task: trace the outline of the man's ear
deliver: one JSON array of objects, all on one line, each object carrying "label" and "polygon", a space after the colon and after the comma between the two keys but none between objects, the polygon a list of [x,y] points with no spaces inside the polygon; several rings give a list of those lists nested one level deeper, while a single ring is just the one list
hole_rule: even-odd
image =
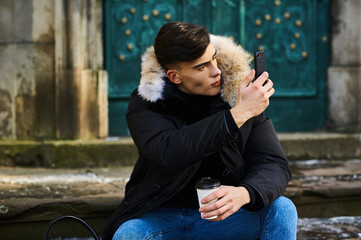
[{"label": "man's ear", "polygon": [[178,74],[177,70],[173,69],[171,69],[167,71],[167,76],[170,80],[172,82],[175,84],[180,84],[182,82],[180,78],[179,73]]}]

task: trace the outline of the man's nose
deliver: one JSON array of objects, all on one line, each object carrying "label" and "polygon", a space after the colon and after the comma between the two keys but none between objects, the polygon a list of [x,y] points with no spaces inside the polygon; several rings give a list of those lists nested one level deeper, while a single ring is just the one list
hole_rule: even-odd
[{"label": "man's nose", "polygon": [[212,76],[217,76],[221,74],[221,70],[218,68],[217,63],[216,61],[212,63],[212,68],[211,72]]}]

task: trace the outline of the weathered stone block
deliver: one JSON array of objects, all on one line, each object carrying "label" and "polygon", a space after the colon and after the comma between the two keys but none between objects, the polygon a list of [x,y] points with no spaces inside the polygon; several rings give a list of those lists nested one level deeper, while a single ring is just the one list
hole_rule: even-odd
[{"label": "weathered stone block", "polygon": [[0,48],[0,71],[2,74],[2,80],[0,84],[5,90],[5,88],[9,89],[13,97],[20,95],[34,95],[35,84],[34,77],[34,51],[33,44],[6,44]]},{"label": "weathered stone block", "polygon": [[1,75],[0,86],[0,139],[14,139],[15,135],[14,115],[14,109],[13,102],[14,104],[13,95],[14,83],[15,82],[11,81],[14,75],[11,67],[11,53],[14,52],[15,48],[9,45],[3,44],[5,45],[0,45],[0,71]]},{"label": "weathered stone block", "polygon": [[57,125],[57,137],[61,139],[75,139],[80,137],[79,128],[80,130],[79,121],[79,113],[80,91],[80,75],[81,71],[71,70],[63,70],[59,75],[59,80],[57,84],[57,99],[56,97],[57,105],[57,113],[56,117]]},{"label": "weathered stone block", "polygon": [[329,113],[330,117],[329,124],[332,129],[351,132],[356,131],[361,131],[361,104],[360,106],[361,98],[361,67],[330,67],[328,71],[329,100]]},{"label": "weathered stone block", "polygon": [[[54,44],[18,44],[16,49],[21,52],[16,55],[21,57],[13,62],[18,62],[23,61],[22,68],[15,72],[16,76],[16,99],[15,103],[16,121],[16,135],[17,139],[52,138],[55,136],[54,115],[55,111],[54,90],[54,67],[53,63],[54,53]],[[11,67],[16,68],[17,64],[15,64]]]},{"label": "weathered stone block", "polygon": [[357,0],[332,0],[331,3],[332,31],[332,52],[331,65],[336,66],[361,66],[361,1]]},{"label": "weathered stone block", "polygon": [[86,139],[100,137],[106,137],[108,130],[107,94],[107,76],[104,71],[90,70],[68,70],[62,72],[62,76],[58,84],[59,97],[58,100],[59,107],[58,112],[59,138],[64,139],[68,138],[69,139],[84,138]]},{"label": "weathered stone block", "polygon": [[83,70],[81,76],[82,80],[81,91],[81,111],[80,115],[81,137],[83,138],[106,137],[108,133],[108,127],[107,94],[107,76],[104,71],[90,70]]},{"label": "weathered stone block", "polygon": [[0,117],[0,125],[6,125],[6,131],[0,134],[1,139],[16,138],[16,102],[15,98],[19,96],[34,96],[34,86],[33,48],[31,44],[5,44],[0,46],[0,70],[1,76],[0,87],[4,92],[4,97],[8,98],[7,103],[3,105],[6,110],[6,117]]},{"label": "weathered stone block", "polygon": [[15,41],[32,41],[33,18],[33,0],[16,0],[18,1],[13,1],[13,29],[14,33]]},{"label": "weathered stone block", "polygon": [[44,0],[32,0],[33,4],[33,23],[32,36],[32,40],[36,42],[54,42],[54,35],[55,37],[54,28],[54,1]]},{"label": "weathered stone block", "polygon": [[12,139],[14,138],[14,134],[13,107],[13,103],[12,99],[11,94],[8,90],[0,88],[0,139]]},{"label": "weathered stone block", "polygon": [[34,70],[36,76],[38,76],[42,73],[45,72],[49,72],[54,73],[54,54],[55,56],[54,49],[54,43],[48,43],[38,44],[34,43],[33,48],[34,55],[33,60],[35,69]]},{"label": "weathered stone block", "polygon": [[0,139],[7,139],[12,138],[23,139],[36,138],[40,139],[49,138],[54,138],[55,118],[55,100],[54,58],[54,43],[45,44],[29,43],[23,44],[15,43],[17,44],[8,43],[0,46],[0,72],[2,76],[0,83],[0,89],[6,92],[9,99],[8,104],[4,104],[4,109],[7,105],[7,120],[0,116],[0,125],[6,125],[8,131],[0,133]]},{"label": "weathered stone block", "polygon": [[24,95],[16,97],[15,103],[16,119],[15,123],[16,125],[16,138],[19,139],[31,139],[34,135],[35,116],[36,114],[34,101],[34,97],[32,96],[25,96]]},{"label": "weathered stone block", "polygon": [[53,15],[54,13],[54,2],[46,0],[2,0],[0,3],[0,42],[24,42],[41,41],[41,42],[54,40],[54,33],[53,29],[54,19]]},{"label": "weathered stone block", "polygon": [[90,138],[95,135],[99,135],[97,132],[99,123],[99,114],[97,96],[97,92],[98,79],[96,71],[89,70],[85,70],[81,72],[81,90],[80,94],[81,98],[80,105],[79,110],[80,108],[80,125],[79,123],[80,129],[80,134],[82,138]]},{"label": "weathered stone block", "polygon": [[0,1],[0,33],[1,31],[0,38],[0,42],[8,42],[14,39],[14,35],[12,23],[13,15],[13,1],[11,0],[2,0],[4,1]]},{"label": "weathered stone block", "polygon": [[108,78],[107,71],[103,71],[99,70],[98,73],[98,94],[99,114],[99,133],[98,137],[103,138],[107,137],[108,135],[109,127],[108,123],[109,125],[108,100]]},{"label": "weathered stone block", "polygon": [[54,72],[43,72],[41,75],[36,77],[36,91],[34,107],[34,111],[36,111],[35,120],[34,133],[33,138],[38,139],[55,139],[55,97],[54,93],[55,91]]},{"label": "weathered stone block", "polygon": [[35,88],[35,106],[34,110],[36,113],[35,120],[34,133],[33,138],[40,139],[54,139],[55,137],[55,87],[54,56],[54,44],[50,43],[51,44],[46,44],[34,45],[34,66],[37,66],[34,70]]}]

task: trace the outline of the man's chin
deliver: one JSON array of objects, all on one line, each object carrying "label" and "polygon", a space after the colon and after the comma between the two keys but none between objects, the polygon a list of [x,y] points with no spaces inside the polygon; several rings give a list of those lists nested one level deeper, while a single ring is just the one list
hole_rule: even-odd
[{"label": "man's chin", "polygon": [[216,87],[213,87],[215,88],[203,95],[210,96],[215,96],[219,94],[221,90],[221,87],[220,86]]}]

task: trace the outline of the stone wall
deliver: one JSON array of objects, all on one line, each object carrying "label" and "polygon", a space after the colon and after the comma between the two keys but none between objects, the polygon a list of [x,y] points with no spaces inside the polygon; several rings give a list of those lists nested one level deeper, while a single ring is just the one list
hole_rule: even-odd
[{"label": "stone wall", "polygon": [[54,106],[55,102],[54,95],[54,17],[54,7],[52,1],[42,0],[31,1],[21,0],[4,0],[0,2],[0,138],[5,139],[53,138],[55,137],[54,124]]},{"label": "stone wall", "polygon": [[329,111],[329,127],[333,130],[345,132],[350,132],[361,131],[361,0],[331,0],[332,31],[331,56],[331,65],[328,72]]},{"label": "stone wall", "polygon": [[54,139],[91,138],[106,137],[108,132],[107,93],[107,74],[103,71],[102,0],[96,0],[83,1],[79,0],[68,1],[62,0],[1,0],[0,5],[0,139],[18,140],[31,139]]}]

